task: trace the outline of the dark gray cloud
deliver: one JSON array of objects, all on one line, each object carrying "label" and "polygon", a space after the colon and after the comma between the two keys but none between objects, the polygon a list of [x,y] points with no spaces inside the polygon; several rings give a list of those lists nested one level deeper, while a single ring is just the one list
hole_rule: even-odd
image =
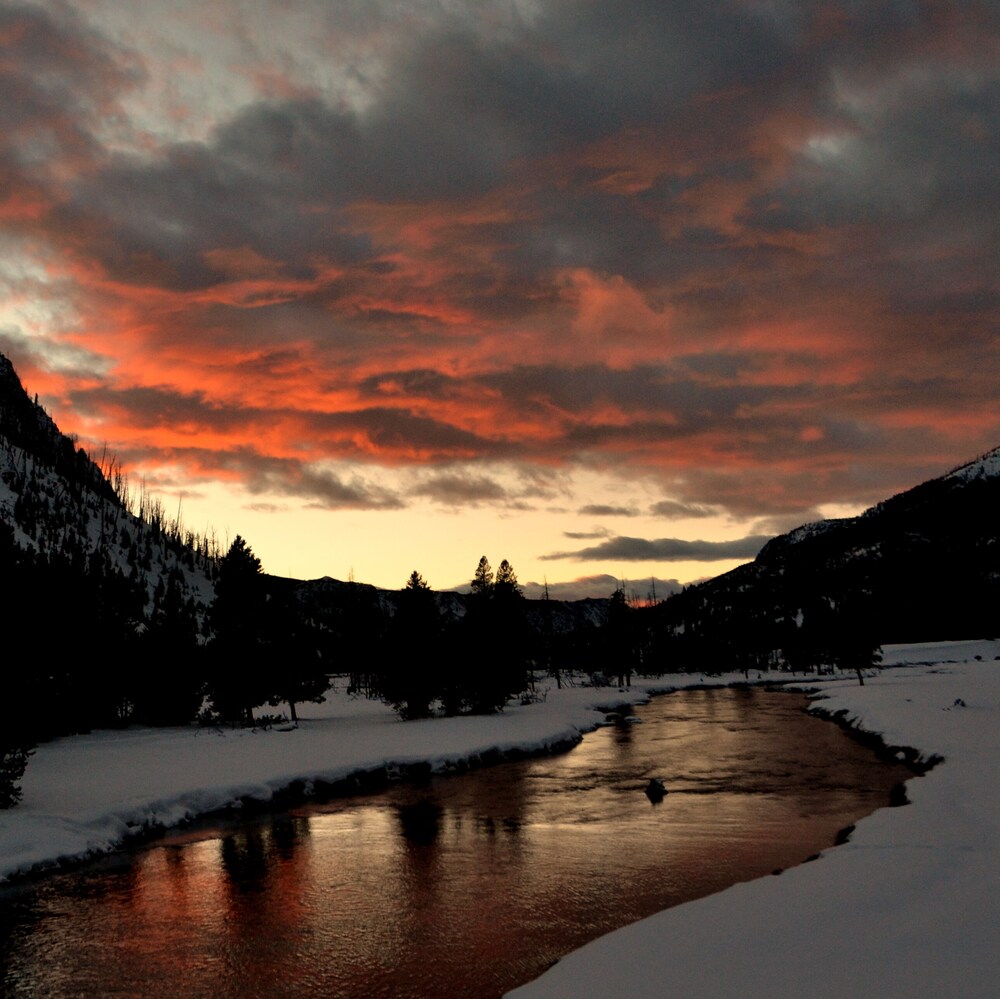
[{"label": "dark gray cloud", "polygon": [[88,415],[98,416],[116,409],[126,413],[129,424],[136,427],[151,428],[165,425],[189,430],[211,430],[224,432],[247,427],[255,422],[274,418],[260,410],[224,404],[210,399],[202,392],[183,393],[166,386],[134,386],[115,390],[91,388],[71,392],[70,401],[75,411]]},{"label": "dark gray cloud", "polygon": [[188,469],[188,481],[215,478],[230,480],[235,476],[250,494],[264,496],[286,496],[305,501],[307,505],[323,509],[351,509],[384,510],[401,509],[406,505],[404,498],[356,473],[344,475],[328,468],[289,458],[282,458],[264,454],[249,446],[213,450],[194,446],[163,448],[126,448],[118,455],[126,464],[163,463],[177,463]]},{"label": "dark gray cloud", "polygon": [[[967,245],[995,239],[997,124],[997,81],[984,40],[997,35],[996,14],[985,4],[885,5],[877,16],[846,3],[827,18],[819,6],[632,2],[610,14],[586,3],[550,4],[500,37],[491,37],[469,17],[426,18],[399,48],[374,98],[362,112],[313,96],[261,102],[239,109],[204,141],[173,145],[156,157],[105,156],[72,187],[57,216],[119,278],[180,288],[206,287],[224,278],[203,255],[209,249],[249,247],[279,261],[289,276],[308,276],[317,257],[354,263],[372,257],[371,244],[342,211],[357,200],[406,201],[478,196],[511,181],[519,171],[631,130],[668,130],[679,153],[634,201],[599,188],[610,167],[575,165],[574,183],[541,181],[529,224],[497,223],[496,236],[525,267],[589,266],[641,282],[745,266],[743,298],[765,274],[774,272],[771,246],[732,241],[722,229],[699,228],[686,196],[709,180],[763,185],[742,216],[743,224],[767,233],[889,222],[873,232],[896,242],[965,227]],[[54,117],[77,122],[74,146],[93,146],[98,115],[142,79],[141,61],[104,41],[66,6],[43,10],[14,4],[3,13],[29,29],[18,44],[21,70],[4,83],[5,103],[31,126]],[[828,161],[800,156],[787,178],[773,179],[755,143],[756,129],[776,115],[798,115],[848,136],[847,153]],[[965,72],[926,73],[901,87],[891,72],[918,58],[925,65],[961,65]],[[837,96],[845,79],[876,94],[857,109]],[[664,220],[681,234],[664,240]],[[878,281],[894,277],[880,267]]]},{"label": "dark gray cloud", "polygon": [[[246,112],[227,129],[241,129],[264,147],[258,150],[235,147],[225,133],[213,144],[192,144],[174,148],[165,157],[152,163],[135,156],[117,155],[99,172],[83,175],[74,186],[72,200],[55,209],[55,223],[86,243],[87,252],[120,280],[179,290],[206,288],[223,282],[230,277],[211,252],[249,249],[277,263],[283,277],[290,281],[315,277],[315,257],[347,263],[365,260],[370,254],[369,240],[349,231],[346,220],[338,217],[340,201],[326,206],[321,219],[304,218],[300,209],[316,196],[311,179],[287,163],[287,157],[268,146],[295,145],[300,131],[311,137],[321,124],[310,120],[311,108],[293,104],[282,111],[283,128]],[[321,161],[325,149],[298,154]],[[330,144],[339,143],[339,134],[331,125]],[[269,124],[275,133],[268,144]]]},{"label": "dark gray cloud", "polygon": [[574,559],[579,560],[666,561],[714,561],[736,559],[753,559],[771,536],[755,535],[731,541],[718,542],[669,538],[651,540],[621,536],[612,538],[598,545],[571,552],[558,552],[540,556],[544,560]]},{"label": "dark gray cloud", "polygon": [[357,387],[363,396],[383,399],[402,396],[439,401],[459,397],[463,382],[433,369],[416,369],[418,370],[388,371],[381,374],[367,376],[360,381]]},{"label": "dark gray cloud", "polygon": [[[263,102],[240,109],[205,141],[173,145],[155,159],[119,154],[79,179],[57,214],[59,225],[71,232],[120,279],[175,288],[204,288],[225,278],[204,255],[207,250],[248,247],[282,263],[289,276],[308,276],[315,258],[357,263],[371,255],[370,243],[350,226],[342,209],[359,200],[406,201],[483,194],[510,179],[518,166],[612,136],[624,128],[691,124],[688,101],[696,94],[752,83],[759,92],[780,88],[775,82],[794,65],[795,54],[770,23],[742,4],[660,6],[635,2],[625,16],[599,17],[588,4],[555,5],[512,38],[491,40],[454,19],[416,34],[395,60],[375,102],[361,113],[313,97]],[[655,213],[634,212],[617,197],[603,197],[576,184],[561,197],[546,191],[549,221],[516,234],[523,245],[526,233],[546,233],[548,264],[604,267],[626,274],[663,248]],[[85,78],[78,90],[84,94],[101,93],[104,81]],[[687,254],[671,250],[675,264],[689,258]],[[569,258],[555,247],[576,247]]]},{"label": "dark gray cloud", "polygon": [[[525,415],[551,424],[554,412],[579,417],[568,424],[561,446],[580,450],[629,442],[653,441],[662,442],[724,429],[730,433],[738,432],[740,414],[752,412],[757,407],[814,396],[813,386],[775,386],[742,381],[709,381],[690,376],[681,365],[637,365],[621,369],[595,364],[583,366],[518,366],[502,372],[486,374],[477,379],[487,391],[500,393],[505,403]],[[605,423],[589,415],[609,405],[631,417],[628,422]],[[779,424],[786,416],[777,413],[760,419]]]},{"label": "dark gray cloud", "polygon": [[413,495],[427,497],[448,505],[460,506],[465,505],[477,505],[482,503],[501,504],[511,498],[507,488],[486,475],[450,474],[443,474],[429,478],[411,491]]},{"label": "dark gray cloud", "polygon": [[388,458],[395,456],[426,461],[444,460],[463,455],[500,455],[506,450],[503,445],[448,423],[415,414],[405,409],[371,408],[332,413],[309,413],[308,418],[309,430],[322,440],[324,434],[333,435],[334,442],[340,441],[344,433],[356,431],[364,435],[371,448],[360,446],[356,450],[360,454],[369,453],[373,449]]},{"label": "dark gray cloud", "polygon": [[43,190],[34,182],[51,181],[49,170],[89,165],[101,158],[102,146],[93,134],[117,108],[118,99],[145,79],[140,61],[93,30],[68,4],[37,5],[13,2],[0,5],[0,34],[9,57],[0,64],[0,91],[5,97],[0,103],[0,168],[7,183],[3,189],[5,195]]},{"label": "dark gray cloud", "polygon": [[580,508],[578,512],[581,516],[595,516],[597,517],[606,516],[633,517],[638,515],[638,511],[634,508],[630,507],[595,504],[589,504]]},{"label": "dark gray cloud", "polygon": [[54,343],[50,341],[42,341],[13,326],[0,326],[0,350],[20,371],[35,368],[48,372],[57,371],[69,377],[87,380],[104,377],[108,365],[105,360],[94,355],[85,348],[72,343]]},{"label": "dark gray cloud", "polygon": [[[538,196],[544,218],[505,234],[531,266],[591,266],[647,283],[655,276],[718,269],[723,258],[748,265],[772,252],[766,244],[743,249],[706,229],[704,247],[690,225],[678,241],[663,240],[663,216],[683,221],[684,196],[706,180],[762,179],[753,130],[776,111],[812,116],[849,136],[847,155],[830,163],[803,157],[789,177],[759,192],[742,220],[766,233],[887,220],[891,239],[913,238],[912,226],[942,226],[958,210],[966,231],[994,240],[997,190],[991,169],[998,142],[996,78],[974,44],[997,30],[995,15],[980,5],[888,6],[876,16],[845,3],[838,18],[820,19],[817,7],[635,3],[608,16],[588,4],[552,4],[501,38],[489,38],[468,18],[425,19],[396,57],[374,101],[363,112],[303,97],[243,107],[202,143],[177,144],[156,159],[116,156],[78,182],[59,216],[118,277],[175,287],[204,287],[223,278],[202,255],[209,249],[250,247],[280,261],[289,275],[309,275],[314,257],[357,262],[371,255],[369,242],[349,225],[340,210],[358,199],[411,200],[482,194],[509,179],[513,166],[556,155],[630,129],[670,127],[683,161],[634,203],[585,182],[548,186]],[[142,78],[141,62],[102,40],[65,6],[49,11],[12,5],[4,15],[29,28],[19,46],[22,70],[5,83],[5,106],[31,125],[55,117],[78,121],[76,146],[94,144],[86,124]],[[834,80],[856,78],[877,93],[881,75],[894,61],[902,65],[917,55],[967,63],[966,73],[930,74],[857,113],[837,100]],[[714,98],[710,115],[697,99]]]},{"label": "dark gray cloud", "polygon": [[685,503],[675,500],[663,500],[652,505],[649,511],[652,515],[669,519],[702,518],[714,516],[719,513],[718,509],[703,504],[691,503]]},{"label": "dark gray cloud", "polygon": [[255,494],[285,495],[305,500],[312,505],[324,509],[398,509],[404,506],[403,500],[384,488],[374,485],[355,475],[346,478],[328,469],[316,468],[292,459],[283,459],[262,455],[250,448],[240,448],[228,452],[212,453],[209,459],[218,467],[240,473],[248,490]]},{"label": "dark gray cloud", "polygon": [[181,392],[166,386],[136,386],[122,389],[88,388],[71,392],[70,400],[75,410],[88,415],[122,412],[131,426],[148,428],[168,426],[182,433],[204,430],[253,436],[260,427],[287,421],[302,448],[321,448],[344,457],[363,456],[378,452],[386,457],[436,459],[463,453],[488,454],[496,450],[493,443],[447,423],[414,414],[408,410],[379,407],[335,412],[257,407],[226,404],[210,399],[202,392]]},{"label": "dark gray cloud", "polygon": [[250,478],[247,484],[251,491],[289,495],[308,500],[312,506],[323,509],[402,509],[406,503],[391,491],[367,482],[361,476],[353,476],[347,479],[333,471],[322,469],[313,469],[294,463],[283,462],[281,467],[265,470]]},{"label": "dark gray cloud", "polygon": [[551,500],[559,491],[559,476],[550,470],[540,469],[526,463],[510,463],[492,466],[489,473],[481,471],[475,465],[469,466],[456,461],[452,467],[433,474],[418,474],[418,483],[409,489],[408,495],[426,497],[444,505],[456,507],[487,505],[509,510],[533,510],[540,501]]}]

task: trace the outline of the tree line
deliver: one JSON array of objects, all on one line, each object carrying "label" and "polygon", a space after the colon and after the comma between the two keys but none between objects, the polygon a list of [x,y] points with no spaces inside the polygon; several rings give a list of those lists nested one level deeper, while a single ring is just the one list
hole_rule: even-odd
[{"label": "tree line", "polygon": [[371,586],[338,583],[336,593],[310,593],[306,584],[265,575],[258,557],[240,535],[213,567],[214,601],[205,609],[188,593],[181,561],[160,575],[154,587],[140,566],[127,576],[107,552],[71,546],[61,551],[30,551],[17,546],[11,526],[0,524],[0,558],[11,583],[6,606],[20,633],[38,640],[37,654],[25,653],[0,679],[6,704],[15,706],[0,734],[0,808],[17,802],[19,779],[35,744],[59,735],[130,724],[161,725],[266,725],[278,718],[272,708],[296,723],[300,703],[323,700],[333,676],[347,676],[354,693],[386,701],[405,719],[498,712],[513,698],[534,698],[537,682],[563,684],[571,674],[593,684],[629,685],[634,674],[652,676],[684,670],[817,669],[823,664],[861,671],[877,661],[877,648],[857,609],[817,604],[804,620],[774,620],[748,595],[736,618],[699,601],[695,587],[662,603],[637,600],[618,587],[590,620],[558,621],[556,600],[526,601],[513,566],[504,558],[494,572],[485,555],[477,562],[468,594],[447,604],[416,569],[396,594],[380,595]]}]

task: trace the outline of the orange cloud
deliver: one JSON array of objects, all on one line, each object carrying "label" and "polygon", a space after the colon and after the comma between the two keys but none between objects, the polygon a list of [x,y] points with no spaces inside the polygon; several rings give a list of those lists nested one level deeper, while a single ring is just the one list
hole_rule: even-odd
[{"label": "orange cloud", "polygon": [[[130,54],[66,6],[0,14],[0,80],[12,118],[0,138],[0,231],[17,249],[0,266],[6,297],[0,339],[64,425],[133,454],[137,469],[166,459],[262,490],[293,488],[329,503],[385,505],[395,501],[309,471],[324,460],[448,470],[455,462],[519,461],[522,467],[611,468],[674,486],[686,500],[757,513],[867,496],[880,473],[967,437],[969,453],[989,447],[1000,428],[991,373],[996,370],[995,185],[987,137],[994,133],[997,36],[976,6],[938,5],[922,20],[832,2],[797,17],[741,4],[704,5],[681,19],[669,5],[645,5],[608,20],[589,4],[552,5],[501,31],[486,44],[476,16],[442,23],[437,8],[409,19],[410,33],[360,8],[349,31],[331,13],[315,33],[372,74],[333,74],[297,20],[296,46],[282,48],[285,26],[225,66],[200,53],[156,50],[137,25]],[[192,70],[185,99],[208,87],[198,123],[155,121],[156,109],[181,107],[168,82],[179,66]],[[444,478],[436,495],[481,497],[491,490]],[[226,8],[203,14],[221,37],[230,23]]]}]

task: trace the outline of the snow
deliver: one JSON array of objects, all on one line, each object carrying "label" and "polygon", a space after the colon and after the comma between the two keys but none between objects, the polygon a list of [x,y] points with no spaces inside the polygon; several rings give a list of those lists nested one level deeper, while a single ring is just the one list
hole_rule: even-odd
[{"label": "snow", "polygon": [[[133,728],[122,731],[102,731],[59,739],[39,746],[30,760],[22,782],[23,798],[18,807],[0,813],[0,878],[114,849],[128,837],[151,827],[168,826],[251,799],[265,802],[295,781],[335,781],[360,772],[427,762],[440,771],[495,750],[543,750],[578,739],[603,721],[594,705],[613,707],[643,699],[651,688],[664,685],[649,681],[622,695],[616,689],[583,687],[538,691],[543,703],[508,706],[502,715],[403,722],[384,704],[333,692],[325,704],[300,706],[300,727],[284,731],[185,727],[164,729]],[[694,683],[700,678],[695,676],[681,682]]]},{"label": "snow", "polygon": [[[665,912],[601,938],[563,959],[538,980],[510,994],[518,999],[552,999],[556,997],[773,996],[993,996],[1000,973],[996,936],[1000,814],[995,788],[1000,752],[1000,642],[953,643],[885,649],[885,661],[897,666],[868,677],[864,686],[843,677],[809,677],[816,711],[841,712],[851,725],[881,735],[889,745],[916,748],[923,757],[944,756],[945,762],[906,785],[911,805],[878,811],[858,825],[848,844],[825,851],[819,860]],[[695,675],[640,682],[629,691],[581,687],[540,690],[540,704],[509,706],[501,716],[401,722],[383,705],[334,693],[324,705],[308,706],[296,730],[133,729],[65,738],[39,747],[25,773],[23,803],[0,815],[0,878],[113,849],[138,830],[169,824],[249,799],[267,800],[295,780],[336,780],[361,771],[428,761],[439,771],[492,750],[543,749],[570,741],[603,722],[603,711],[642,700],[652,692],[706,682]],[[713,684],[743,680],[740,674],[709,680]],[[949,661],[946,665],[901,665]]]},{"label": "snow", "polygon": [[[150,525],[125,508],[112,503],[88,488],[82,489],[78,500],[65,502],[66,482],[55,470],[19,447],[7,444],[0,448],[0,523],[6,523],[13,529],[15,545],[27,551],[41,551],[42,537],[49,550],[67,552],[73,542],[83,545],[87,552],[101,551],[108,557],[110,564],[129,577],[139,570],[121,540],[123,530],[132,539],[140,540],[149,559],[149,568],[144,571],[148,596],[147,612],[152,610],[153,595],[158,584],[164,583],[170,570],[179,569],[183,578],[185,597],[193,597],[202,610],[214,600],[214,586],[201,564],[186,565],[178,557],[178,546],[172,546],[162,537],[155,537]],[[39,525],[33,537],[13,514],[19,491],[12,486],[22,477],[33,482],[31,492],[44,504],[48,519],[44,526]]]},{"label": "snow", "polygon": [[917,645],[886,645],[882,647],[883,656],[882,665],[886,666],[952,663],[980,660],[986,661],[1000,658],[1000,642],[988,640],[976,641],[947,641],[928,643]]},{"label": "snow", "polygon": [[855,522],[858,518],[831,518],[823,520],[804,524],[784,534],[784,540],[787,545],[795,545],[807,540],[830,532],[837,529],[846,524]]},{"label": "snow", "polygon": [[[997,995],[1000,961],[997,945],[1000,808],[995,788],[1000,754],[1000,665],[994,662],[999,643],[974,643],[985,661],[887,670],[860,686],[837,681],[819,683],[814,710],[843,713],[852,726],[881,734],[886,744],[916,747],[924,757],[943,755],[945,762],[906,785],[911,805],[883,809],[859,823],[847,844],[825,851],[818,860],[662,913],[601,938],[561,960],[541,978],[509,994],[509,999],[554,999],[615,996],[624,999],[737,996],[746,999],[781,996],[838,997],[985,997]],[[936,647],[893,647],[889,652],[896,661],[921,661],[962,651],[963,643],[943,643]]]},{"label": "snow", "polygon": [[971,462],[956,469],[943,478],[947,479],[955,479],[967,481],[1000,477],[1000,448],[995,448]]}]

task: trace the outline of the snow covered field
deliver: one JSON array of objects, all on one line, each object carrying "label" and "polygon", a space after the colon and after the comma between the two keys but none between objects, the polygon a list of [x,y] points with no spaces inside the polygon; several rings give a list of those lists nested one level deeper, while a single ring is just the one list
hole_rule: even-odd
[{"label": "snow covered field", "polygon": [[[851,722],[894,745],[914,747],[924,756],[943,755],[945,763],[907,785],[911,806],[882,810],[860,823],[849,844],[826,852],[820,860],[666,912],[597,940],[564,959],[539,980],[512,993],[519,999],[550,999],[554,997],[777,996],[994,996],[1000,976],[997,948],[1000,809],[995,788],[1000,754],[1000,643],[979,642],[885,649],[885,664],[950,663],[888,669],[859,687],[855,679],[811,678],[824,711],[845,711]],[[293,731],[131,730],[72,737],[41,746],[28,764],[22,805],[0,814],[0,879],[60,861],[112,849],[130,834],[154,824],[170,825],[246,798],[266,800],[296,779],[336,780],[358,771],[429,760],[437,768],[496,749],[541,749],[576,738],[602,720],[593,707],[641,699],[647,691],[697,684],[701,676],[639,682],[626,696],[613,689],[549,689],[543,703],[508,708],[502,716],[399,722],[386,706],[338,694],[305,712],[301,727]],[[711,678],[713,684],[743,677]]]}]

